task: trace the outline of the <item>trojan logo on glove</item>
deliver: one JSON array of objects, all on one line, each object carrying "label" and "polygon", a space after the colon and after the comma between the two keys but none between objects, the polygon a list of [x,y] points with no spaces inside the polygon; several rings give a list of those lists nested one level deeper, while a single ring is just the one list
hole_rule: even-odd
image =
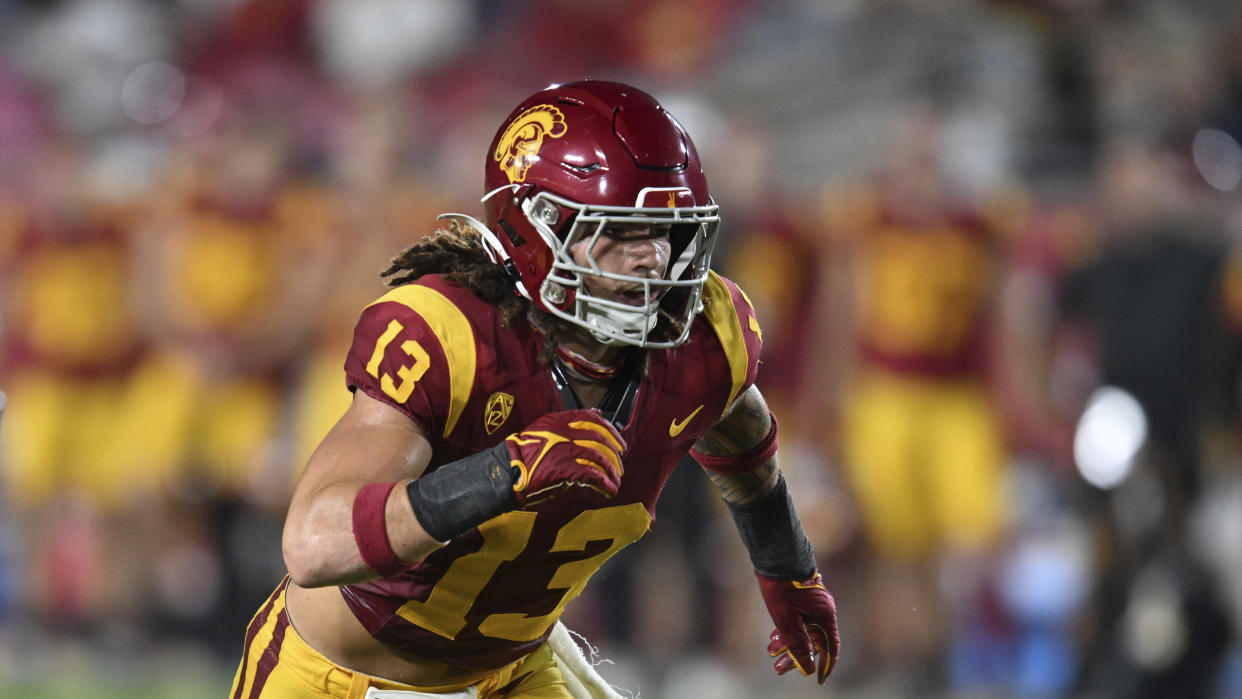
[{"label": "trojan logo on glove", "polygon": [[528,504],[552,495],[552,491],[572,486],[585,486],[609,498],[617,493],[624,470],[620,459],[627,446],[620,434],[595,411],[582,410],[553,414],[561,417],[554,429],[542,429],[553,425],[539,425],[546,417],[532,423],[531,428],[506,438],[511,457],[510,465],[519,472],[513,488],[520,504]]}]

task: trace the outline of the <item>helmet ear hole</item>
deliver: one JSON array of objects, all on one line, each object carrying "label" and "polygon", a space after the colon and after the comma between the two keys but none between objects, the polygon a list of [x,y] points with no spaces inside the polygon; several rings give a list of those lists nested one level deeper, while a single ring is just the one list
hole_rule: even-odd
[{"label": "helmet ear hole", "polygon": [[499,218],[498,224],[509,240],[515,247],[524,245],[526,242],[522,235],[504,218]]}]

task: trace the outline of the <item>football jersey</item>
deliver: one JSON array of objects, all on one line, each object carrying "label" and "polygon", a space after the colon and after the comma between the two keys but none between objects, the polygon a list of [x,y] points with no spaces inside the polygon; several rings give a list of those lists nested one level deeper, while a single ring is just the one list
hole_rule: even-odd
[{"label": "football jersey", "polygon": [[[499,516],[461,535],[396,576],[341,588],[344,599],[373,637],[408,652],[452,664],[488,668],[501,666],[533,650],[544,641],[567,603],[579,594],[595,571],[620,549],[644,535],[652,523],[658,496],[674,466],[755,379],[762,335],[747,297],[731,282],[713,273],[704,288],[704,311],[694,320],[688,342],[677,348],[649,351],[629,421],[619,428],[627,444],[619,493],[609,500],[583,488]],[[345,365],[348,385],[396,408],[418,424],[434,449],[428,471],[494,445],[544,414],[565,409],[549,366],[537,360],[545,339],[525,319],[505,327],[498,308],[436,274],[394,289],[363,311]]]},{"label": "football jersey", "polygon": [[860,354],[868,363],[901,373],[932,376],[954,376],[979,370],[983,360],[983,323],[991,281],[991,256],[997,233],[982,219],[972,214],[948,214],[933,222],[907,223],[884,212],[868,233],[863,254]]},{"label": "football jersey", "polygon": [[27,221],[12,266],[11,302],[6,325],[0,332],[0,358],[4,371],[39,366],[79,377],[116,375],[132,364],[140,350],[134,319],[127,302],[130,280],[129,250],[119,222],[106,221],[52,234]]}]

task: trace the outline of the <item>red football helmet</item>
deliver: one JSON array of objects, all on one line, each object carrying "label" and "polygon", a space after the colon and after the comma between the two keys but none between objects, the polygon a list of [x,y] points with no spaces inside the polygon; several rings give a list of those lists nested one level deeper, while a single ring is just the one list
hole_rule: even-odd
[{"label": "red football helmet", "polygon": [[[684,128],[648,93],[616,82],[589,80],[551,86],[524,100],[501,125],[488,152],[485,169],[485,225],[478,226],[490,256],[514,275],[518,292],[552,315],[588,329],[600,342],[648,347],[673,347],[687,340],[691,321],[702,308],[701,296],[719,223],[718,208],[710,196],[696,150]],[[587,252],[607,229],[619,225],[668,227],[671,247],[670,262],[663,278],[634,277],[602,271],[588,251],[585,265],[573,261],[568,248],[579,240],[588,240]],[[582,281],[591,275],[629,283],[645,291],[642,306],[593,296]],[[674,320],[674,333],[652,334],[662,310]]]}]

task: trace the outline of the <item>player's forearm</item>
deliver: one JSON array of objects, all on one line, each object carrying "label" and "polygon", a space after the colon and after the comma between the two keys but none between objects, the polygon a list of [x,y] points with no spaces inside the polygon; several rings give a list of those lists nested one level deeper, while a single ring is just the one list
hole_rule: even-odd
[{"label": "player's forearm", "polygon": [[751,388],[740,397],[718,424],[696,443],[692,455],[702,465],[730,511],[757,573],[765,576],[785,579],[806,578],[816,569],[813,549],[802,528],[776,457],[778,427],[757,389]]},{"label": "player's forearm", "polygon": [[[304,504],[296,503],[291,509],[284,528],[282,546],[285,561],[293,581],[302,587],[318,587],[362,582],[379,576],[362,557],[355,534],[355,503],[360,489],[366,484],[354,482],[331,484]],[[414,516],[406,492],[406,481],[400,481],[391,489],[384,504],[384,517],[388,541],[393,551],[401,560],[412,562],[419,560],[442,545],[425,532]]]},{"label": "player's forearm", "polygon": [[294,581],[303,586],[340,585],[398,573],[447,541],[518,505],[514,484],[519,471],[511,467],[507,441],[445,465],[414,479],[360,483],[355,481],[333,483],[301,500],[295,499],[285,528],[284,545],[286,561]]},{"label": "player's forearm", "polygon": [[[817,566],[813,548],[803,529],[785,480],[773,461],[770,469],[766,466],[756,470],[761,472],[728,477],[712,474],[712,479],[724,498],[756,572],[762,575],[779,579],[802,579],[812,574]],[[726,492],[736,494],[746,493],[745,501],[729,500]]]},{"label": "player's forearm", "polygon": [[357,582],[377,577],[376,558],[394,563],[418,560],[439,545],[419,527],[401,484],[423,473],[432,456],[431,446],[414,422],[392,406],[358,391],[346,412],[312,454],[295,489],[285,523],[281,547],[293,581],[307,588]]}]

